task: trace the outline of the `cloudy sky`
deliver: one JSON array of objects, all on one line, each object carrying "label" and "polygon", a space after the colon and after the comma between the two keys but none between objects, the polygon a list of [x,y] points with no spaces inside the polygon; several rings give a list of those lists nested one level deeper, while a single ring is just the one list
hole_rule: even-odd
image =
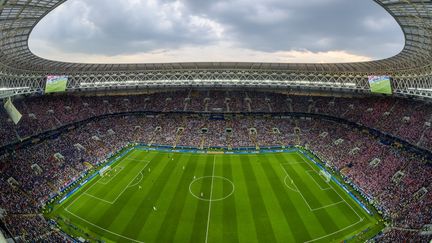
[{"label": "cloudy sky", "polygon": [[297,62],[341,62],[364,61],[389,57],[398,53],[404,46],[403,34],[396,22],[387,12],[371,0],[138,0],[69,0],[49,14],[34,28],[29,41],[30,48],[36,55],[53,60],[94,63],[131,63],[213,61]]}]

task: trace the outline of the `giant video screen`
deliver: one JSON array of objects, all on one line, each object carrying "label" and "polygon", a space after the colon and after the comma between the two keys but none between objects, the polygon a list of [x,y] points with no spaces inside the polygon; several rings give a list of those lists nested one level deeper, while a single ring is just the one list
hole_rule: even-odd
[{"label": "giant video screen", "polygon": [[49,75],[47,78],[45,90],[45,93],[64,92],[66,89],[67,85],[68,77],[66,76]]},{"label": "giant video screen", "polygon": [[371,91],[371,92],[376,93],[388,94],[392,94],[391,80],[389,76],[368,76],[369,83]]}]

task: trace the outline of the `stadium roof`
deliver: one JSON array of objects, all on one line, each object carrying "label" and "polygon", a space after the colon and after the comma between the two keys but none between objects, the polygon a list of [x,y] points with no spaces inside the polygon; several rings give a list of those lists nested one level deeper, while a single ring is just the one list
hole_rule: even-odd
[{"label": "stadium roof", "polygon": [[373,72],[386,73],[420,68],[430,66],[432,62],[432,2],[428,0],[374,0],[394,17],[402,29],[405,37],[405,45],[403,50],[398,54],[390,58],[374,61],[351,63],[325,64],[277,63],[250,63],[218,62],[196,63],[132,64],[88,64],[61,62],[44,59],[33,54],[30,50],[28,44],[29,35],[37,23],[47,14],[66,0],[0,0],[0,62],[4,68],[18,72],[66,73],[83,72],[106,72],[148,70],[199,69],[243,69],[266,70],[286,70],[316,72],[364,72],[369,73]]}]

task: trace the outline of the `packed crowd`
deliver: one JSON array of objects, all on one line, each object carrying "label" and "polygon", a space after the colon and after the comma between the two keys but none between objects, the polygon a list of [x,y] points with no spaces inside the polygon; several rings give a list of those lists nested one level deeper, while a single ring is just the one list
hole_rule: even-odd
[{"label": "packed crowd", "polygon": [[18,110],[24,115],[18,126],[14,126],[4,110],[0,108],[0,146],[48,130],[67,124],[88,118],[104,114],[132,111],[188,111],[211,112],[300,112],[324,114],[342,118],[363,124],[369,127],[374,128],[399,137],[411,143],[432,150],[432,105],[425,102],[414,101],[405,99],[380,97],[360,97],[354,98],[286,95],[277,93],[238,91],[191,91],[177,91],[140,95],[118,96],[81,96],[75,95],[61,96],[45,96],[22,99],[16,99],[14,103]]},{"label": "packed crowd", "polygon": [[[313,122],[313,124],[308,124],[302,132],[302,144],[314,151],[332,167],[343,174],[347,180],[358,186],[361,191],[367,197],[374,200],[388,217],[392,219],[392,223],[397,227],[404,229],[419,229],[425,224],[430,224],[432,220],[432,186],[431,182],[432,174],[432,165],[416,155],[381,143],[366,133],[339,126],[327,126],[323,123]],[[417,242],[426,241],[427,237],[418,235],[418,231],[407,230],[399,235],[394,233],[388,234],[383,240],[390,242],[400,242],[403,235],[409,235],[410,241]],[[419,198],[415,195],[423,188],[427,190],[427,194]],[[397,179],[398,172],[402,172],[402,177]],[[344,140],[340,144],[336,141],[340,141]]]},{"label": "packed crowd", "polygon": [[[68,131],[55,138],[0,156],[0,207],[8,212],[3,219],[11,233],[24,241],[35,239],[54,242],[66,238],[54,230],[39,214],[41,206],[53,195],[89,169],[88,164],[95,165],[129,142],[142,142],[148,144],[166,144],[172,146],[184,145],[202,148],[216,146],[233,147],[257,147],[299,144],[311,149],[361,190],[367,197],[375,199],[376,203],[393,222],[395,228],[380,237],[384,241],[398,241],[405,237],[419,242],[428,240],[425,236],[419,236],[417,230],[425,224],[432,223],[432,187],[430,183],[432,168],[419,156],[383,144],[367,133],[326,121],[303,119],[270,119],[246,117],[242,119],[214,119],[200,116],[188,117],[178,115],[129,116],[105,118]],[[67,124],[104,114],[132,111],[195,111],[218,112],[301,112],[325,114],[343,118],[395,135],[421,147],[432,149],[432,105],[420,102],[393,98],[347,98],[292,96],[270,93],[218,91],[184,91],[132,96],[106,96],[100,97],[72,96],[47,96],[16,100],[15,105],[23,114],[23,119],[17,126],[13,125],[4,110],[0,108],[0,146]],[[414,195],[423,188],[429,192],[418,200]],[[393,176],[399,172],[404,175],[396,182]],[[11,178],[18,183],[12,187],[8,182]],[[405,231],[397,228],[414,229]]]}]

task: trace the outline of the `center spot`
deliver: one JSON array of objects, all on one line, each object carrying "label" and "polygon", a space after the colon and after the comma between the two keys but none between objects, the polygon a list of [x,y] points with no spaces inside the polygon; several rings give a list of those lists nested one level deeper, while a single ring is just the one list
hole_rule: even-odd
[{"label": "center spot", "polygon": [[218,201],[226,199],[234,193],[234,185],[232,181],[224,177],[218,176],[206,176],[200,177],[195,179],[190,183],[189,188],[190,193],[196,198],[200,200],[207,201]]}]

